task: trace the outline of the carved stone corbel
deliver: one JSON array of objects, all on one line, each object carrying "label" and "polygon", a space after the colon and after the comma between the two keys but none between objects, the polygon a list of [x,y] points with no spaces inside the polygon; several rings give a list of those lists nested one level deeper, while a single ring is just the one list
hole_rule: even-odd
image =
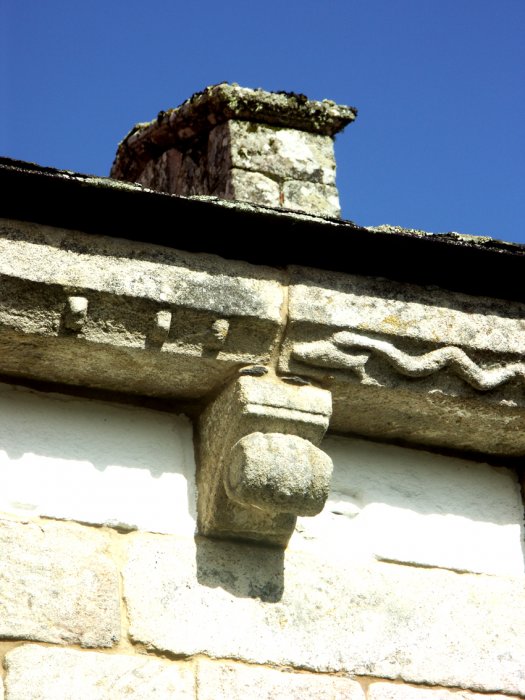
[{"label": "carved stone corbel", "polygon": [[331,413],[331,396],[329,392],[312,386],[297,386],[285,383],[276,377],[266,376],[242,376],[225,388],[204,412],[200,420],[199,445],[200,459],[198,481],[198,521],[200,534],[222,538],[255,540],[286,547],[298,515],[315,515],[321,511],[327,498],[332,470],[332,460],[317,447],[327,429]]}]

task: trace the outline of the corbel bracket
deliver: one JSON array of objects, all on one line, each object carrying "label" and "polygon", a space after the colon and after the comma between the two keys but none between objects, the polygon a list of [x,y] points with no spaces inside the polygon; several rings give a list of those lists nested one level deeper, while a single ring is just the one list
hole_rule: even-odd
[{"label": "corbel bracket", "polygon": [[318,387],[289,385],[275,376],[242,376],[225,388],[205,410],[200,420],[199,446],[198,505],[199,533],[222,538],[255,540],[285,547],[293,531],[297,515],[312,516],[321,511],[327,498],[332,470],[332,460],[317,447],[327,429],[331,413],[331,393]]}]

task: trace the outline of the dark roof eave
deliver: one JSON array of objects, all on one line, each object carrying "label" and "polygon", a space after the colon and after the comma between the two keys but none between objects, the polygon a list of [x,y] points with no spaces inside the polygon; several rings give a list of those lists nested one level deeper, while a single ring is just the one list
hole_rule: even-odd
[{"label": "dark roof eave", "polygon": [[425,234],[403,230],[394,232],[364,228],[347,221],[320,218],[284,211],[207,198],[187,198],[155,192],[137,185],[48,168],[4,158],[0,160],[0,217],[34,222],[69,229],[158,244],[187,251],[213,253],[226,258],[279,267],[301,265],[333,271],[383,277],[427,286],[433,285],[465,293],[525,301],[525,246],[484,238],[461,237],[457,234]]}]

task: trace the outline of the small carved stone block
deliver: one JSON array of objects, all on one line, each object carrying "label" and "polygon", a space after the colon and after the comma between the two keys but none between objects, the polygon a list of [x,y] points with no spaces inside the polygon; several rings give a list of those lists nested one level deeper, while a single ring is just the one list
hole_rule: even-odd
[{"label": "small carved stone block", "polygon": [[170,310],[161,310],[156,313],[154,323],[151,329],[148,337],[149,341],[159,346],[161,346],[167,340],[171,326],[172,314]]},{"label": "small carved stone block", "polygon": [[72,331],[79,331],[84,324],[87,316],[88,304],[87,298],[80,296],[69,296],[66,305],[64,312],[64,327]]}]

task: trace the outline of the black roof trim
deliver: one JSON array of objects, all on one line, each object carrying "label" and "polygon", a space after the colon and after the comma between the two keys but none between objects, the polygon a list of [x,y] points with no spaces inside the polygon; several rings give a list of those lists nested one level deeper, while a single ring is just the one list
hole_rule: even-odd
[{"label": "black roof trim", "polygon": [[186,251],[213,253],[226,258],[279,267],[301,265],[334,271],[375,276],[480,295],[525,301],[525,246],[490,239],[448,234],[427,234],[404,230],[368,229],[347,221],[328,219],[211,198],[187,198],[155,192],[142,187],[114,180],[62,171],[0,157],[0,216],[97,234],[164,245]]}]

